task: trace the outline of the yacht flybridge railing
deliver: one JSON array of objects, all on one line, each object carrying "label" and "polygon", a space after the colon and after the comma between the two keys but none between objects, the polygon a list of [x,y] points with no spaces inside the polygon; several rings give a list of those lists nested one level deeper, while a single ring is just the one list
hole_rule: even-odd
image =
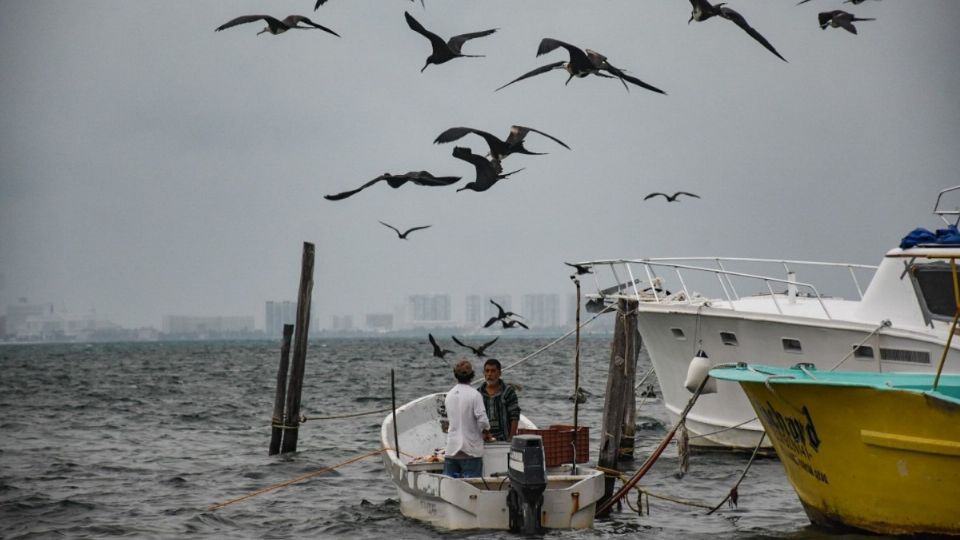
[{"label": "yacht flybridge railing", "polygon": [[[960,222],[960,206],[956,206],[952,209],[948,209],[946,202],[941,207],[941,203],[944,195],[951,192],[960,191],[960,186],[956,186],[954,187],[945,189],[939,192],[935,204],[933,213],[940,216],[943,221],[948,225],[952,225],[957,226]],[[955,218],[952,223],[946,216],[951,216]]]},{"label": "yacht flybridge railing", "polygon": [[[769,297],[779,314],[784,313],[780,303],[784,299],[792,300],[801,296],[816,300],[826,317],[832,318],[819,290],[811,283],[797,281],[795,271],[790,267],[813,267],[829,270],[847,270],[858,295],[862,300],[863,292],[856,270],[875,272],[876,266],[859,264],[749,258],[691,257],[676,258],[616,259],[588,261],[575,264],[592,268],[598,292],[590,296],[594,298],[630,298],[640,302],[701,304],[708,300],[726,300],[728,309],[737,310],[734,302],[742,298],[734,283],[734,279],[761,284],[767,291],[759,295]],[[719,283],[720,297],[708,298],[692,291],[685,274],[713,274]],[[749,265],[781,265],[786,276],[767,275],[729,269],[735,265]],[[682,293],[669,293],[665,276],[669,273],[674,273]],[[608,270],[615,282],[615,286],[604,288],[600,281],[600,274]],[[776,293],[772,285],[786,286],[786,292]],[[703,264],[709,261],[713,266]]]}]

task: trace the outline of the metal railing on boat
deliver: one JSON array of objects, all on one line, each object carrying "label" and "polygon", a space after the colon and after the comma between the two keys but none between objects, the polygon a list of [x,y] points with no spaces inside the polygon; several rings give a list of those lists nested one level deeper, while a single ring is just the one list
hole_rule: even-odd
[{"label": "metal railing on boat", "polygon": [[[875,272],[878,266],[847,263],[839,263],[778,259],[723,257],[674,257],[668,258],[613,259],[580,262],[575,264],[593,268],[598,293],[590,296],[604,298],[629,298],[644,303],[701,303],[709,299],[692,291],[684,277],[684,272],[699,272],[713,274],[717,278],[720,289],[720,297],[726,301],[726,308],[736,311],[734,302],[742,299],[734,283],[734,278],[762,283],[778,313],[783,314],[783,309],[771,284],[785,285],[789,296],[798,297],[801,290],[805,291],[805,296],[816,300],[827,319],[833,319],[824,301],[825,296],[812,283],[797,281],[793,267],[807,266],[828,269],[846,269],[859,296],[863,299],[863,291],[856,270]],[[761,264],[782,266],[786,273],[786,278],[728,269],[732,264]],[[667,294],[661,274],[672,270],[675,274],[683,292],[683,297]],[[603,289],[596,270],[607,267],[617,285]],[[702,265],[703,260],[713,262],[715,266]],[[642,271],[641,278],[635,277]]]}]

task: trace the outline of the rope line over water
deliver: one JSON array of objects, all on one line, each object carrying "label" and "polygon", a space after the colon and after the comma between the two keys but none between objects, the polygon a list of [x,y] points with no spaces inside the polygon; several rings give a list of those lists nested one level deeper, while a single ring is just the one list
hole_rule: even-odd
[{"label": "rope line over water", "polygon": [[283,482],[277,483],[247,494],[224,502],[211,505],[206,510],[212,512],[232,504],[296,483],[330,472],[340,467],[374,456],[391,449],[389,448],[379,448],[379,449],[362,454],[349,459],[332,466],[326,467],[300,476]]}]

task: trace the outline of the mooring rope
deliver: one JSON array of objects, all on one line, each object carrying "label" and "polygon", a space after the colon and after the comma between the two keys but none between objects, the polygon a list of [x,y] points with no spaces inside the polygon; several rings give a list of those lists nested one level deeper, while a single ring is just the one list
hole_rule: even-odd
[{"label": "mooring rope", "polygon": [[286,481],[271,485],[261,489],[227,501],[209,506],[206,510],[211,512],[232,504],[299,482],[321,475],[334,470],[340,467],[374,456],[391,449],[392,448],[379,448],[379,449],[359,455],[337,464],[314,471]]},{"label": "mooring rope", "polygon": [[765,436],[765,432],[763,432],[745,468],[737,482],[730,490],[725,498],[708,512],[707,515],[711,515],[723,505],[726,501],[731,500],[735,507],[738,496],[738,488],[745,477],[756,457],[762,445]]},{"label": "mooring rope", "polygon": [[694,439],[706,437],[734,429],[758,419],[756,416],[747,420],[729,427],[724,428],[710,432],[692,436],[689,437],[691,440]]},{"label": "mooring rope", "polygon": [[[712,508],[710,505],[700,502],[675,498],[655,493],[635,484],[632,488],[641,493],[654,498],[683,505],[708,509]],[[616,478],[626,483],[630,479],[623,472],[613,469],[597,466],[595,469],[603,472],[606,476]],[[629,500],[627,498],[629,507]]]},{"label": "mooring rope", "polygon": [[[866,336],[862,341],[855,346],[838,363],[828,370],[832,372],[838,368],[844,363],[865,343],[882,329],[891,326],[891,320],[886,320],[881,321],[880,325]],[[878,359],[879,357],[879,351],[878,353]]]},{"label": "mooring rope", "polygon": [[525,357],[503,368],[502,371],[506,371],[530,359],[544,351],[575,333],[578,328],[582,328],[590,323],[601,315],[616,308],[613,306],[608,306],[583,323],[578,327],[575,328]]},{"label": "mooring rope", "polygon": [[595,515],[604,515],[610,508],[614,504],[631,490],[649,470],[660,456],[674,436],[681,423],[683,422],[701,393],[709,377],[704,377],[682,412],[677,423],[667,434],[655,450],[651,453],[643,464],[625,484],[621,489],[614,494],[596,510]]}]

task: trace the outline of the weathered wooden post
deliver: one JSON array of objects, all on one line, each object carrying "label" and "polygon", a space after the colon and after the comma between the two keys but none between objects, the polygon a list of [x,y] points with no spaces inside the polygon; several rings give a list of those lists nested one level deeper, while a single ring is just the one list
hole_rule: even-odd
[{"label": "weathered wooden post", "polygon": [[[607,378],[598,463],[600,467],[617,470],[623,427],[627,412],[626,401],[633,384],[633,378],[630,368],[630,358],[635,356],[632,349],[636,330],[636,301],[619,299]],[[604,501],[613,495],[616,478],[608,475],[606,479]]]},{"label": "weathered wooden post", "polygon": [[[634,459],[634,452],[636,428],[636,389],[635,385],[637,361],[642,347],[642,339],[638,331],[636,317],[634,316],[630,325],[631,318],[627,320],[626,332],[629,337],[626,357],[628,361],[626,378],[629,382],[625,399],[625,413],[622,428],[622,435],[619,445],[619,460],[629,461]],[[636,303],[628,300],[628,309],[636,310]]]},{"label": "weathered wooden post", "polygon": [[289,362],[290,346],[294,328],[293,324],[285,324],[283,327],[283,332],[280,363],[278,368],[275,400],[272,418],[272,429],[271,438],[268,455],[274,455],[279,453],[283,434],[284,410]]},{"label": "weathered wooden post", "polygon": [[298,437],[298,428],[300,421],[300,409],[303,379],[305,370],[305,361],[308,338],[308,331],[313,283],[314,253],[314,244],[304,241],[298,300],[292,363],[286,401],[286,412],[284,422],[284,434],[281,447],[281,453],[296,452]]}]

